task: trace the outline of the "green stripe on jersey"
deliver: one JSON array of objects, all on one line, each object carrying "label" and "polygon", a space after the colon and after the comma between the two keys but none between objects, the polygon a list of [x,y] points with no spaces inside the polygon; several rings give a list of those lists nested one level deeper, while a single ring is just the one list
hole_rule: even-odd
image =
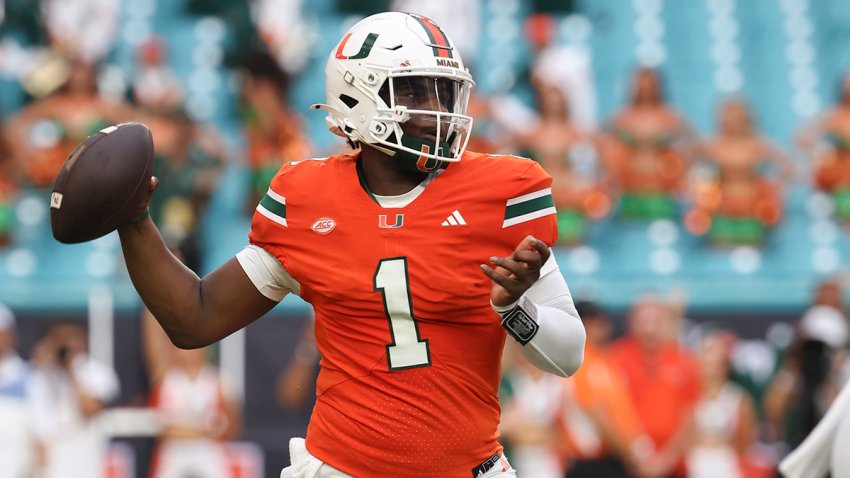
[{"label": "green stripe on jersey", "polygon": [[281,203],[273,198],[268,194],[267,194],[261,199],[260,203],[265,209],[274,214],[282,218],[286,219],[286,207],[285,203]]},{"label": "green stripe on jersey", "polygon": [[547,194],[547,195],[510,205],[506,207],[504,219],[507,220],[527,214],[545,209],[554,207],[554,202],[551,194]]}]

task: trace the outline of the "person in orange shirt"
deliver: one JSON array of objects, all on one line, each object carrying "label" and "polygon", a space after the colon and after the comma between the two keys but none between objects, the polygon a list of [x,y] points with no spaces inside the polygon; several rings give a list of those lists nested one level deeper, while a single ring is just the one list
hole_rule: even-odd
[{"label": "person in orange shirt", "polygon": [[612,359],[609,347],[611,338],[612,326],[606,315],[594,302],[580,301],[575,305],[587,332],[584,361],[581,369],[569,380],[564,380],[565,397],[562,418],[562,424],[566,433],[567,454],[571,462],[566,478],[615,478],[641,475],[643,460],[651,451],[651,445],[643,431],[636,411],[628,393],[625,376]]},{"label": "person in orange shirt", "polygon": [[[283,478],[373,477],[510,478],[517,476],[499,445],[498,388],[502,350],[508,333],[521,345],[521,354],[538,368],[562,376],[572,375],[582,363],[585,334],[566,283],[549,248],[558,238],[551,177],[533,160],[465,151],[472,120],[465,112],[473,82],[453,44],[433,21],[418,15],[394,12],[372,15],[353,26],[329,56],[326,68],[327,104],[314,106],[327,112],[328,127],[356,149],[349,154],[286,163],[273,178],[254,215],[248,245],[231,260],[201,279],[168,252],[154,223],[144,214],[149,196],[139,207],[140,219],[119,229],[125,260],[137,291],[174,343],[183,348],[198,348],[215,342],[266,314],[291,291],[314,306],[316,343],[321,356],[316,402],[305,439],[290,440],[291,465],[282,471]],[[150,197],[158,182],[151,179]]]},{"label": "person in orange shirt", "polygon": [[674,308],[653,297],[644,297],[635,303],[628,317],[628,334],[613,345],[613,358],[627,378],[627,389],[636,409],[641,423],[652,442],[654,449],[651,457],[645,461],[646,476],[663,477],[685,477],[684,456],[692,440],[694,425],[693,411],[701,392],[698,368],[692,355],[677,343],[671,331],[675,326]]}]

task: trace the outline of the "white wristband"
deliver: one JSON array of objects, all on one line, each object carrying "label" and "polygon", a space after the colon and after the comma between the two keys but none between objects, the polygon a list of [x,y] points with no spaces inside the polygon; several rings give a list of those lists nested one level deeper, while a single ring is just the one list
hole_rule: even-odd
[{"label": "white wristband", "polygon": [[502,306],[498,306],[492,303],[492,299],[490,302],[491,308],[497,313],[501,316],[505,313],[511,310],[519,303],[519,299],[507,305]]}]

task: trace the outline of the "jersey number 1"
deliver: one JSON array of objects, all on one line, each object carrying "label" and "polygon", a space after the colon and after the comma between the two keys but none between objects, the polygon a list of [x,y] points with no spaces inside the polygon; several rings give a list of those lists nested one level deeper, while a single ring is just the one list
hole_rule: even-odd
[{"label": "jersey number 1", "polygon": [[428,339],[421,339],[419,333],[412,307],[407,270],[406,257],[400,257],[380,260],[373,280],[375,291],[381,291],[385,312],[388,319],[392,338],[392,342],[386,345],[389,370],[392,371],[431,365]]}]

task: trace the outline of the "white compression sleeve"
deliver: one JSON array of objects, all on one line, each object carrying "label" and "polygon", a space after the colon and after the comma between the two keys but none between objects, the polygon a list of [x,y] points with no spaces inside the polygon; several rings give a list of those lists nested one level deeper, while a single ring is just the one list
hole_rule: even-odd
[{"label": "white compression sleeve", "polygon": [[584,346],[586,337],[585,330],[574,305],[569,288],[564,279],[554,258],[554,253],[549,258],[542,268],[540,277],[524,294],[536,309],[536,318],[539,329],[532,339],[520,349],[527,360],[540,369],[566,378],[575,373],[583,362]]},{"label": "white compression sleeve", "polygon": [[238,261],[258,291],[268,298],[279,302],[290,292],[300,295],[300,284],[290,275],[273,255],[264,249],[255,245],[248,245],[236,255]]}]

